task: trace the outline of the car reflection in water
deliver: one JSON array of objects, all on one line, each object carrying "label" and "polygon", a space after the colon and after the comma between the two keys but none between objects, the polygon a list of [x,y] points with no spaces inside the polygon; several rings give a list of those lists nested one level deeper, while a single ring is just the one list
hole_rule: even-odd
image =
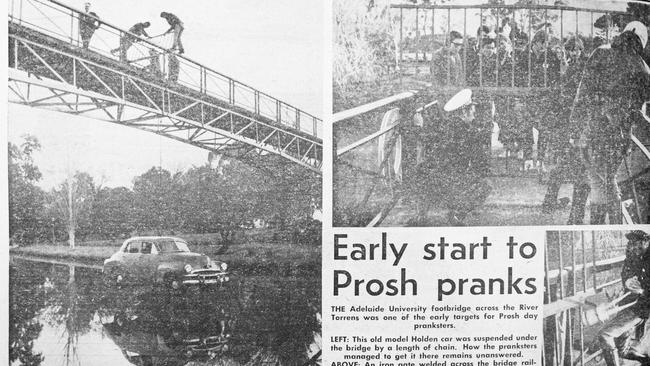
[{"label": "car reflection in water", "polygon": [[[33,365],[88,364],[102,363],[120,365],[126,362],[137,365],[206,365],[250,366],[263,364],[286,366],[320,364],[320,276],[298,276],[238,275],[219,286],[186,286],[180,289],[153,285],[105,286],[101,270],[83,264],[41,263],[23,259],[14,259],[10,266],[10,351],[16,361],[20,357],[34,359]],[[54,340],[51,334],[64,334]]]}]

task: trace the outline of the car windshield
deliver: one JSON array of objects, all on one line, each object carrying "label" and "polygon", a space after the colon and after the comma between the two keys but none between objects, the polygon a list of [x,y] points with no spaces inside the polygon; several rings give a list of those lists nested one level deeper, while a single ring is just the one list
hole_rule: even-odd
[{"label": "car windshield", "polygon": [[181,252],[188,252],[190,251],[186,243],[182,241],[166,240],[161,241],[156,241],[156,247],[160,253]]}]

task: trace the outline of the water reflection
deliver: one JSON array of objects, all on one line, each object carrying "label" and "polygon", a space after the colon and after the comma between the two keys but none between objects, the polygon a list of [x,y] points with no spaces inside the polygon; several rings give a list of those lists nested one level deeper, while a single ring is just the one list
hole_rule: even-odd
[{"label": "water reflection", "polygon": [[[15,364],[45,365],[50,364],[93,364],[92,359],[100,355],[103,361],[112,365],[256,365],[261,364],[284,365],[316,364],[320,347],[320,278],[266,277],[235,277],[225,286],[217,288],[190,288],[183,291],[150,287],[128,287],[118,288],[105,286],[97,269],[69,265],[65,266],[14,259],[10,266],[10,360]],[[60,343],[53,344],[50,334],[62,335]]]}]

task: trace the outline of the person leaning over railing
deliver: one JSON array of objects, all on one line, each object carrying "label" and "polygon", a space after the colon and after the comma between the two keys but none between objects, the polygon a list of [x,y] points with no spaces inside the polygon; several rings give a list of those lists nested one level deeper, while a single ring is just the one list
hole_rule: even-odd
[{"label": "person leaning over railing", "polygon": [[150,26],[150,22],[141,22],[134,24],[130,29],[129,27],[128,33],[123,33],[120,39],[120,46],[110,51],[113,55],[119,51],[120,61],[125,62],[127,61],[127,53],[130,47],[135,43],[139,42],[139,38],[132,36],[143,36],[149,38],[151,38],[145,30]]},{"label": "person leaning over railing", "polygon": [[625,290],[637,294],[636,304],[621,311],[599,331],[599,339],[603,352],[603,356],[607,366],[616,366],[620,365],[619,354],[625,358],[648,362],[647,343],[649,339],[647,333],[643,336],[636,346],[630,347],[631,336],[637,326],[648,319],[650,308],[650,235],[641,230],[635,230],[625,234],[628,241],[625,260],[622,268],[621,277]]},{"label": "person leaning over railing", "polygon": [[168,23],[170,27],[164,34],[167,34],[173,32],[174,34],[173,44],[170,50],[178,50],[179,55],[184,53],[184,48],[182,43],[181,36],[184,30],[184,26],[182,21],[175,15],[167,12],[161,12],[160,17],[164,18]]},{"label": "person leaning over railing", "polygon": [[611,45],[604,45],[595,50],[587,61],[576,96],[571,115],[571,123],[575,124],[573,140],[574,145],[581,149],[581,157],[584,161],[588,171],[591,190],[590,195],[590,224],[604,224],[608,215],[610,224],[622,224],[621,195],[617,182],[617,171],[630,149],[632,127],[638,123],[645,123],[640,112],[643,104],[650,98],[650,70],[641,57],[641,53],[646,45],[648,37],[648,30],[641,22],[635,21],[628,24],[621,35],[616,37]]}]

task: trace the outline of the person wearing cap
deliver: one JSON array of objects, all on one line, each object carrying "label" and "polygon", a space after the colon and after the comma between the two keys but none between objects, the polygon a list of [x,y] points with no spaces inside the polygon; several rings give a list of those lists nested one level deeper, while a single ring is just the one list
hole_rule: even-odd
[{"label": "person wearing cap", "polygon": [[164,34],[167,34],[173,32],[174,34],[173,44],[170,50],[178,50],[179,55],[184,53],[184,48],[181,40],[181,36],[184,30],[184,26],[180,19],[176,15],[166,12],[161,12],[160,17],[164,18],[168,23],[170,27]]},{"label": "person wearing cap", "polygon": [[127,53],[130,47],[135,43],[139,42],[139,38],[133,36],[143,36],[149,38],[151,38],[145,30],[150,26],[150,22],[141,22],[136,24],[129,28],[128,33],[124,33],[120,39],[120,45],[118,48],[111,50],[111,53],[114,54],[119,51],[120,55],[120,61],[125,62],[127,61]]},{"label": "person wearing cap", "polygon": [[607,366],[616,366],[620,365],[619,351],[625,358],[648,362],[649,359],[644,349],[649,339],[647,333],[636,346],[630,347],[630,341],[636,327],[645,321],[648,317],[650,309],[650,235],[641,230],[633,230],[625,235],[628,241],[626,249],[626,255],[621,273],[622,284],[625,290],[634,294],[628,301],[636,301],[636,303],[622,310],[599,331],[599,341],[603,351],[603,357]]},{"label": "person wearing cap", "polygon": [[468,56],[468,84],[472,86],[482,86],[487,85],[492,86],[496,86],[496,70],[498,59],[498,51],[496,47],[496,33],[492,32],[484,33],[485,29],[484,29],[479,32],[483,37],[478,39],[479,43],[479,51]]},{"label": "person wearing cap", "polygon": [[461,54],[464,46],[463,36],[458,31],[451,31],[449,37],[449,46],[439,49],[434,53],[430,67],[430,71],[434,82],[438,85],[463,85],[464,66]]},{"label": "person wearing cap", "polygon": [[443,109],[447,116],[438,125],[436,130],[432,132],[426,147],[427,158],[415,168],[414,196],[419,202],[418,223],[424,222],[429,207],[434,204],[439,204],[448,210],[447,217],[449,225],[462,225],[468,213],[484,202],[491,190],[485,179],[486,166],[482,154],[486,153],[481,146],[486,129],[476,123],[475,116],[475,105],[472,100],[472,92],[468,89],[463,89],[449,100],[445,105]]},{"label": "person wearing cap", "polygon": [[586,63],[572,109],[570,123],[574,125],[573,129],[572,143],[581,149],[581,156],[587,168],[590,187],[590,224],[604,224],[608,216],[610,224],[622,224],[621,195],[617,181],[617,170],[627,155],[631,142],[631,132],[634,125],[646,122],[640,112],[644,103],[650,96],[650,69],[641,58],[641,53],[646,45],[648,37],[647,29],[641,22],[633,21],[628,24],[620,35],[614,39],[611,45],[604,45],[594,50]]},{"label": "person wearing cap", "polygon": [[90,11],[91,4],[87,1],[84,5],[84,12],[82,13],[80,12],[78,17],[79,23],[79,31],[80,37],[82,41],[82,46],[84,49],[88,49],[90,41],[95,31],[100,27],[101,23],[98,16],[95,12]]}]

